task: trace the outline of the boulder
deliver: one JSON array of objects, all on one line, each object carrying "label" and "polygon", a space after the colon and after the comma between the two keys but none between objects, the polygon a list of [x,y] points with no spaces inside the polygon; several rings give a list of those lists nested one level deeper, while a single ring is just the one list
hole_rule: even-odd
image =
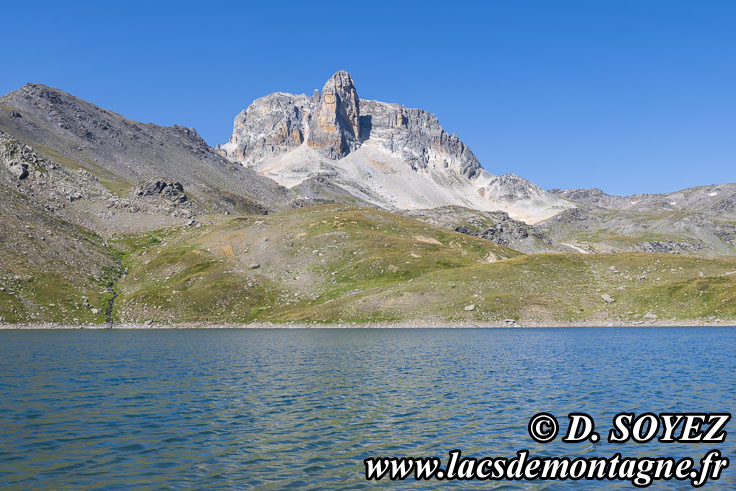
[{"label": "boulder", "polygon": [[184,191],[183,185],[179,182],[168,179],[155,179],[146,182],[133,189],[132,193],[134,198],[143,199],[148,199],[163,198],[175,206],[181,204],[186,203],[188,199]]}]

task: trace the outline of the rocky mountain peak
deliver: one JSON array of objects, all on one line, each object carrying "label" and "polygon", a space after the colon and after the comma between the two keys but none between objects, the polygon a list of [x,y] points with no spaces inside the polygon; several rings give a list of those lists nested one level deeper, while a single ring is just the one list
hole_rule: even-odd
[{"label": "rocky mountain peak", "polygon": [[406,162],[413,171],[427,171],[433,168],[453,168],[468,179],[479,176],[482,167],[470,149],[454,134],[447,133],[434,115],[423,110],[406,108],[402,105],[359,98],[352,75],[341,69],[331,76],[320,91],[315,89],[311,97],[280,92],[276,92],[257,99],[235,118],[233,133],[229,142],[217,147],[220,154],[235,162],[252,166],[292,151],[304,144],[329,160],[339,160],[354,152],[368,140]]},{"label": "rocky mountain peak", "polygon": [[310,147],[320,150],[322,154],[329,158],[336,159],[344,157],[351,151],[360,146],[360,108],[358,94],[350,74],[343,70],[339,70],[324,85],[321,93],[316,97],[314,115],[309,124],[309,137],[307,142]]},{"label": "rocky mountain peak", "polygon": [[16,92],[26,97],[34,97],[41,98],[57,102],[61,99],[62,96],[67,94],[59,90],[42,84],[31,83],[27,83]]},{"label": "rocky mountain peak", "polygon": [[517,176],[507,176],[496,179],[484,169],[469,147],[455,134],[445,131],[435,115],[421,109],[405,107],[399,104],[359,98],[353,79],[348,72],[340,70],[330,77],[320,91],[315,91],[312,96],[275,93],[258,99],[236,117],[232,137],[217,150],[229,160],[245,165],[289,188],[307,183],[310,195],[316,194],[317,177],[329,177],[329,186],[321,185],[325,199],[351,194],[357,201],[391,209],[414,209],[453,205],[485,210],[502,209],[523,220],[539,220],[573,205],[542,190]]}]

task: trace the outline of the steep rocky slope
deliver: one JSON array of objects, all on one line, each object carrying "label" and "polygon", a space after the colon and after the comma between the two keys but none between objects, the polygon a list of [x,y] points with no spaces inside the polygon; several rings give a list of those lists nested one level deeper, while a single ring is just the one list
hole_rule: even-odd
[{"label": "steep rocky slope", "polygon": [[0,166],[5,172],[0,173],[0,182],[9,188],[14,189],[49,213],[105,236],[118,233],[128,233],[159,228],[188,222],[206,210],[188,197],[181,183],[165,179],[152,179],[130,189],[127,194],[118,195],[104,186],[96,176],[81,168],[72,169],[42,156],[31,147],[0,131]]},{"label": "steep rocky slope", "polygon": [[[389,209],[418,209],[454,205],[487,211],[504,210],[513,218],[531,223],[550,217],[574,205],[515,175],[494,176],[483,169],[472,151],[455,135],[445,132],[435,116],[420,109],[406,108],[402,105],[360,99],[351,76],[347,72],[338,71],[313,96],[274,93],[257,100],[235,118],[233,135],[228,143],[217,148],[221,154],[291,188],[295,188],[311,178],[320,177],[362,202]],[[310,186],[313,198],[331,199],[329,190],[322,196],[314,186]]]},{"label": "steep rocky slope", "polygon": [[120,196],[126,196],[132,188],[152,179],[164,178],[184,184],[190,196],[204,208],[213,212],[242,212],[273,211],[288,208],[296,195],[288,190],[246,168],[231,163],[214,152],[198,135],[195,130],[178,126],[166,127],[136,122],[77,98],[59,90],[37,84],[28,84],[20,89],[0,98],[0,130],[33,148],[35,152],[62,165],[69,170],[82,169],[91,174],[110,191]]}]

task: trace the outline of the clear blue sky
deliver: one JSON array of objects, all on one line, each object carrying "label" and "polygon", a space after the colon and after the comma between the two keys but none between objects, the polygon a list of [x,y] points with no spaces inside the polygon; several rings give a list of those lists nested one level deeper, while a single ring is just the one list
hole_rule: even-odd
[{"label": "clear blue sky", "polygon": [[234,116],[254,99],[275,90],[309,94],[339,68],[352,72],[360,97],[401,103],[433,112],[448,131],[458,133],[492,174],[515,172],[546,188],[599,187],[610,193],[663,192],[695,185],[736,181],[736,1],[669,0],[450,2],[303,2],[255,2],[99,2],[6,2],[2,8],[0,92],[7,93],[30,81],[54,86],[139,121],[192,126],[212,145],[228,140]]}]

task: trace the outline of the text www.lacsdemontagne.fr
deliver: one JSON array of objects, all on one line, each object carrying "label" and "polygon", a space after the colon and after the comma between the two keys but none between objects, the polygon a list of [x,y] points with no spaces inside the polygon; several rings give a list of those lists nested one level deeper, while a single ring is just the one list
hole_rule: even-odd
[{"label": "text www.lacsdemontagne.fr", "polygon": [[370,480],[404,480],[412,478],[416,480],[492,480],[496,481],[571,480],[621,481],[630,483],[637,487],[649,487],[654,481],[667,480],[689,481],[693,487],[700,487],[710,479],[718,479],[723,469],[728,466],[728,459],[722,457],[719,450],[710,450],[700,460],[700,469],[696,468],[694,459],[688,457],[677,460],[670,457],[657,458],[639,457],[635,458],[623,457],[618,452],[610,457],[570,458],[562,457],[530,457],[527,450],[520,450],[513,458],[489,457],[479,459],[462,457],[460,450],[451,450],[445,468],[440,458],[378,457],[365,459],[365,479]]}]

